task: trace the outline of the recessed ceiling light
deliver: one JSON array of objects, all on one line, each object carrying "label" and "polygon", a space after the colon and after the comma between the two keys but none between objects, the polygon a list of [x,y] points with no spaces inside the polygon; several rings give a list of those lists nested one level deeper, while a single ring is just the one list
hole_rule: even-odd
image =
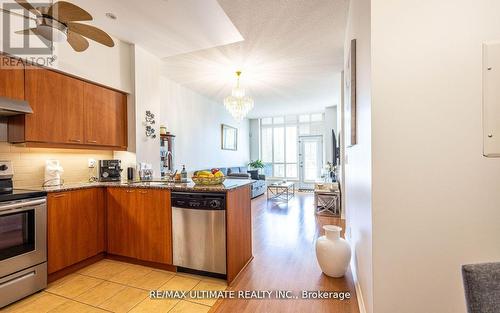
[{"label": "recessed ceiling light", "polygon": [[117,18],[118,17],[114,14],[109,12],[105,14],[106,16],[107,17],[113,20],[116,20]]}]

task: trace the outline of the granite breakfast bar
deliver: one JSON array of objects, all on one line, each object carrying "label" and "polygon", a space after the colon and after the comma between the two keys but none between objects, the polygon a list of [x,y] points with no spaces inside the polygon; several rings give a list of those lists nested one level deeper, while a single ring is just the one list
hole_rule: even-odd
[{"label": "granite breakfast bar", "polygon": [[222,185],[202,186],[191,183],[171,183],[159,181],[141,182],[105,182],[70,184],[58,187],[43,188],[48,194],[48,216],[47,220],[48,238],[48,264],[49,282],[57,279],[104,258],[109,258],[156,267],[177,272],[177,267],[173,264],[172,229],[172,208],[171,197],[172,193],[208,193],[225,195],[226,261],[226,277],[229,286],[252,259],[251,202],[250,180],[227,179]]}]

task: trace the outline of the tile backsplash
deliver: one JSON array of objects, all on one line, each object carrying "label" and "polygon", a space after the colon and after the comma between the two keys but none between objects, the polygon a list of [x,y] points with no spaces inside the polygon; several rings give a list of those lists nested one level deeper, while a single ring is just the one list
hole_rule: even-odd
[{"label": "tile backsplash", "polygon": [[[0,160],[8,160],[12,161],[14,169],[14,185],[16,188],[39,187],[43,186],[44,177],[45,161],[49,159],[55,159],[59,160],[64,170],[62,177],[65,183],[75,183],[88,181],[89,176],[88,159],[91,158],[96,160],[113,158],[113,151],[94,150],[64,149],[32,148],[14,145],[4,142],[0,142]],[[97,174],[97,167],[95,171]]]}]

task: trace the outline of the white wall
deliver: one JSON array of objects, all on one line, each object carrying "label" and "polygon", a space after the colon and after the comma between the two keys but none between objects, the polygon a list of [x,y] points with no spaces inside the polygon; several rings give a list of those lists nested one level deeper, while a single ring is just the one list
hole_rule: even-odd
[{"label": "white wall", "polygon": [[115,46],[111,48],[89,41],[91,46],[85,51],[80,53],[73,51],[71,47],[66,43],[58,44],[56,49],[57,61],[55,68],[64,72],[83,78],[129,93],[133,93],[133,84],[132,71],[131,67],[133,60],[132,52],[134,48],[130,45],[114,38]]},{"label": "white wall", "polygon": [[[370,47],[371,43],[370,32],[370,0],[352,0],[350,4],[345,42],[345,55],[347,55],[351,39],[357,39],[357,91],[356,95],[357,101],[357,133],[358,144],[345,149],[345,169],[344,182],[345,186],[344,195],[346,216],[348,228],[347,233],[353,249],[352,266],[357,275],[358,293],[362,298],[367,312],[373,313],[372,260],[372,189],[371,172],[372,168],[371,151],[372,147],[371,130],[371,87],[370,83],[371,71],[371,60]],[[391,313],[395,311],[380,311],[378,312]],[[400,286],[404,282],[399,282],[396,286]]]},{"label": "white wall", "polygon": [[463,263],[500,261],[500,160],[482,157],[481,86],[482,42],[500,39],[500,2],[494,0],[474,1],[459,0],[425,1],[402,1],[372,0],[373,154],[373,238],[374,304],[375,312],[434,312],[447,313],[466,312],[460,268]]},{"label": "white wall", "polygon": [[[220,103],[216,103],[162,76],[161,81],[161,124],[166,126],[168,131],[176,135],[175,142],[175,167],[180,169],[184,163],[188,171],[214,167],[243,166],[249,162],[249,123],[247,118],[239,123],[235,121]],[[238,151],[221,150],[221,127],[222,123],[238,128]]]},{"label": "white wall", "polygon": [[[135,134],[137,162],[143,162],[152,164],[155,177],[160,177],[160,146],[159,131],[160,121],[161,87],[160,83],[161,77],[161,60],[152,54],[137,45],[134,46],[135,98],[135,124],[136,130]],[[151,125],[156,129],[157,137],[154,139],[145,135],[145,114],[147,110],[151,111],[155,116],[156,125]]]}]

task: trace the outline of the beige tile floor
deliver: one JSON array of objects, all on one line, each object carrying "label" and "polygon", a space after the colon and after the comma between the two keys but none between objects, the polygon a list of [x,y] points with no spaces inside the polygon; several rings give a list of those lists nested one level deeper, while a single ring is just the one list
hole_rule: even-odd
[{"label": "beige tile floor", "polygon": [[207,277],[164,271],[142,266],[105,259],[52,283],[43,291],[8,306],[0,311],[5,312],[27,313],[64,312],[78,313],[109,312],[125,312],[142,313],[146,312],[193,313],[207,313],[217,300],[214,299],[190,299],[186,300],[170,299],[149,299],[149,290],[225,290],[227,286],[225,281]]}]

